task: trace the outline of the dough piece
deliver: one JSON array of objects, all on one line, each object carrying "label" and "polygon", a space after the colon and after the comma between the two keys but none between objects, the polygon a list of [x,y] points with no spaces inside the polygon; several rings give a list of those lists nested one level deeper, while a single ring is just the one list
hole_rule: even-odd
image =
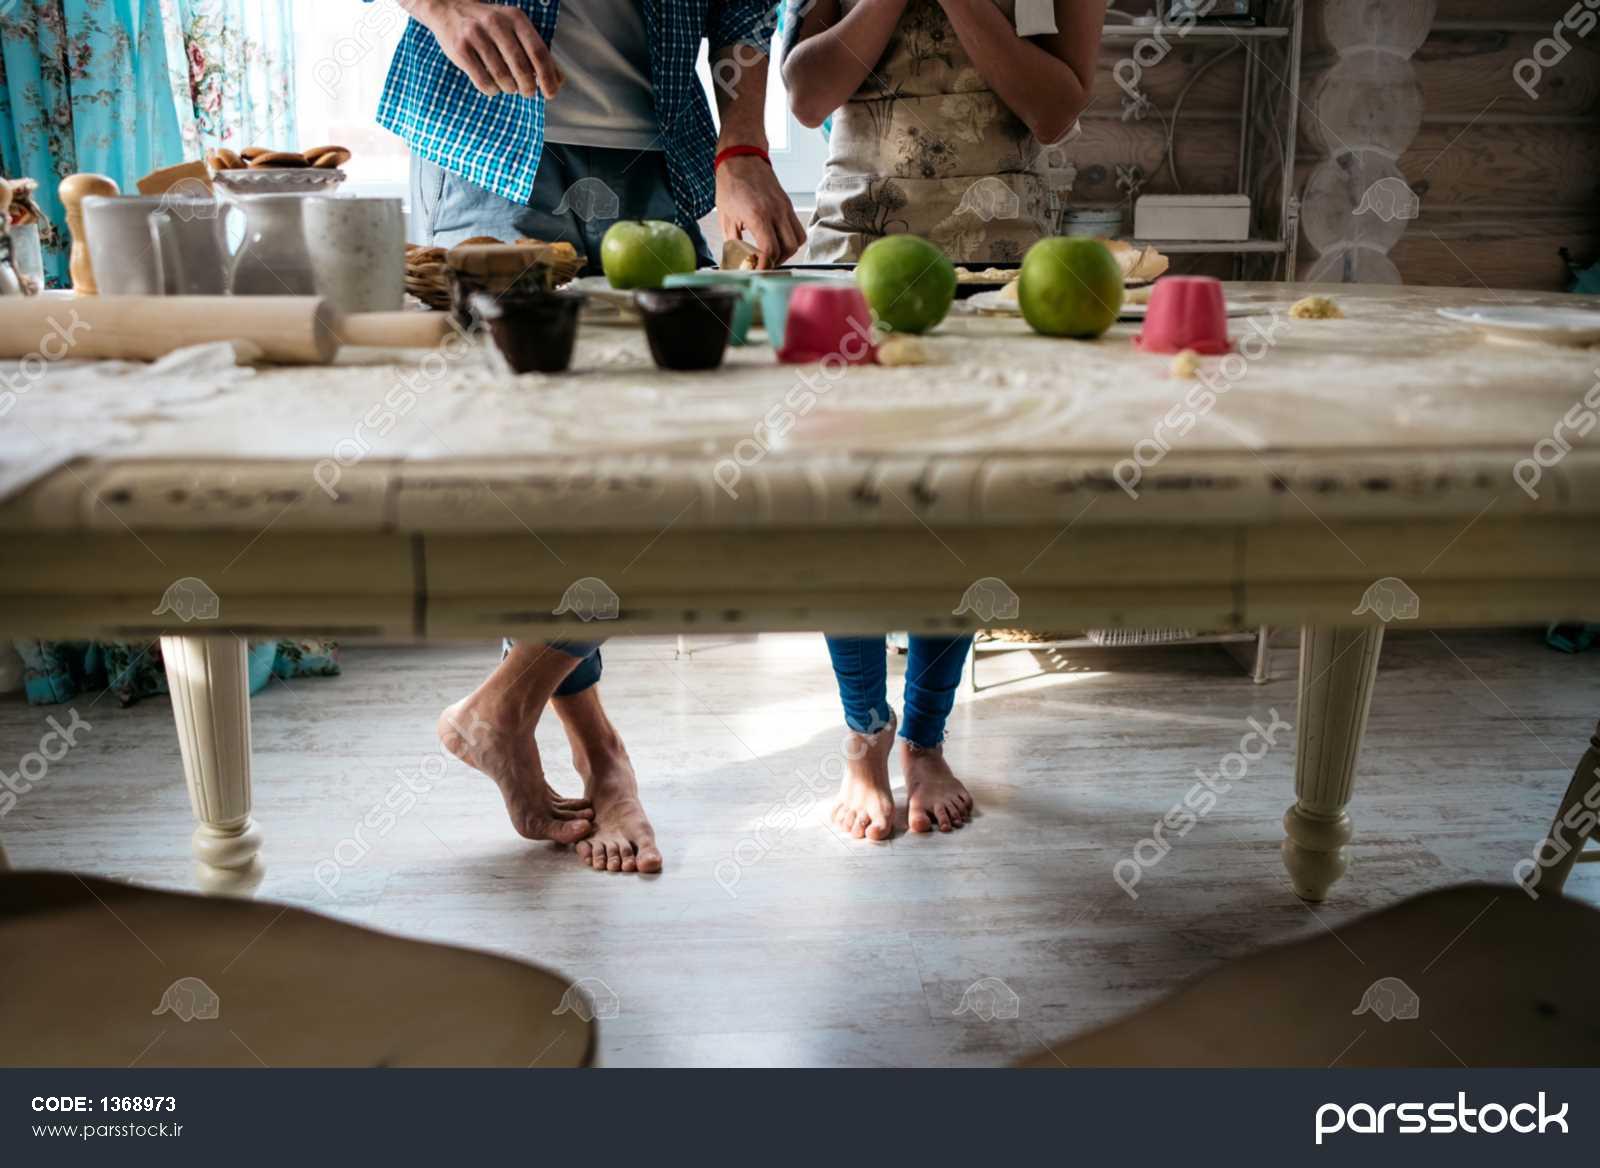
[{"label": "dough piece", "polygon": [[1184,349],[1173,357],[1170,368],[1170,376],[1175,379],[1192,380],[1197,378],[1200,368],[1200,355],[1192,350]]},{"label": "dough piece", "polygon": [[207,195],[212,191],[211,172],[205,162],[187,162],[178,165],[157,170],[138,180],[137,187],[141,195],[148,197],[157,197],[174,191],[180,195]]},{"label": "dough piece", "polygon": [[1109,250],[1121,269],[1125,280],[1154,280],[1165,274],[1170,266],[1170,259],[1152,246],[1137,247],[1124,241],[1101,238],[1100,242]]},{"label": "dough piece", "polygon": [[722,270],[755,270],[759,262],[759,254],[756,248],[741,239],[729,239],[724,242],[721,255],[720,266]]},{"label": "dough piece", "polygon": [[896,333],[888,336],[878,345],[877,360],[880,365],[889,366],[911,366],[931,364],[931,353],[928,345],[918,338],[907,334]]},{"label": "dough piece", "polygon": [[1345,319],[1344,314],[1337,304],[1330,298],[1322,296],[1309,296],[1295,303],[1291,308],[1289,314],[1293,319],[1310,320],[1330,320]]},{"label": "dough piece", "polygon": [[249,163],[239,154],[226,148],[217,148],[207,156],[213,172],[245,169]]}]

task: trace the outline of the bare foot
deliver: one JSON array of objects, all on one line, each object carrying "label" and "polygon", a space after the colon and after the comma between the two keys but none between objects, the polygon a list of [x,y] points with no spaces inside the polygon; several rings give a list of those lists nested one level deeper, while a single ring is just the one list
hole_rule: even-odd
[{"label": "bare foot", "polygon": [[584,777],[586,796],[594,806],[594,833],[576,844],[579,858],[597,871],[655,873],[662,871],[663,862],[652,828],[640,801],[635,773],[622,741],[601,706],[596,686],[575,695],[555,699],[554,705],[566,728],[575,768]]},{"label": "bare foot", "polygon": [[577,842],[592,831],[594,813],[587,799],[564,799],[551,790],[545,781],[531,726],[524,726],[520,719],[495,713],[476,693],[446,709],[439,718],[438,735],[441,743],[452,755],[496,781],[514,827],[524,838],[568,844]]},{"label": "bare foot", "polygon": [[936,822],[940,832],[948,832],[963,825],[972,814],[974,802],[969,792],[950,769],[940,748],[921,748],[902,741],[902,764],[908,792],[908,824],[911,831],[921,833],[930,832]]},{"label": "bare foot", "polygon": [[889,724],[874,734],[851,732],[846,740],[845,753],[846,762],[838,799],[832,811],[832,822],[857,839],[885,840],[891,835],[894,811],[888,766],[895,735],[895,720],[892,715]]}]

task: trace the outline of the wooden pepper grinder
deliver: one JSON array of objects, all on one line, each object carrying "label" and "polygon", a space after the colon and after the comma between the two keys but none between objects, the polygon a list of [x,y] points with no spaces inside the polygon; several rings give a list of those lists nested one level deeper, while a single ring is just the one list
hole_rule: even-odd
[{"label": "wooden pepper grinder", "polygon": [[120,188],[114,180],[101,175],[81,173],[70,176],[62,181],[58,189],[59,196],[65,208],[69,230],[73,241],[70,255],[69,268],[74,290],[78,295],[98,295],[98,290],[95,282],[84,223],[83,199],[93,196],[120,196]]}]

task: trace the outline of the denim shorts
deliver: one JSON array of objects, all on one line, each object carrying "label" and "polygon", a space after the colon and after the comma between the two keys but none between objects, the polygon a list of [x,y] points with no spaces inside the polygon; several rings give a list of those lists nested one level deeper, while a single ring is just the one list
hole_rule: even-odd
[{"label": "denim shorts", "polygon": [[587,260],[585,274],[600,273],[600,242],[607,229],[621,217],[675,221],[688,232],[704,267],[713,263],[698,224],[681,213],[673,196],[663,152],[546,143],[528,206],[511,202],[413,153],[411,163],[412,242],[426,246],[450,247],[472,237],[487,236],[510,242],[522,238],[571,243]]}]

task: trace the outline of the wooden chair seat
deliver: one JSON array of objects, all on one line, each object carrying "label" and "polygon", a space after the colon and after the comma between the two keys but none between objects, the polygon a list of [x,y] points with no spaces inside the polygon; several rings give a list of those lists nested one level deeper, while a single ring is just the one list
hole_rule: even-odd
[{"label": "wooden chair seat", "polygon": [[1600,1066],[1600,911],[1551,895],[1534,902],[1521,888],[1468,885],[1427,894],[1316,936],[1232,962],[1129,1018],[1071,1040],[1052,1044],[1052,1052],[1028,1059],[1025,1066],[1403,1067],[1424,1066]]},{"label": "wooden chair seat", "polygon": [[22,1066],[396,1066],[575,1067],[589,1064],[595,1036],[593,1000],[571,993],[567,979],[516,961],[457,948],[396,938],[284,906],[155,891],[69,873],[0,873],[0,1062]]}]

